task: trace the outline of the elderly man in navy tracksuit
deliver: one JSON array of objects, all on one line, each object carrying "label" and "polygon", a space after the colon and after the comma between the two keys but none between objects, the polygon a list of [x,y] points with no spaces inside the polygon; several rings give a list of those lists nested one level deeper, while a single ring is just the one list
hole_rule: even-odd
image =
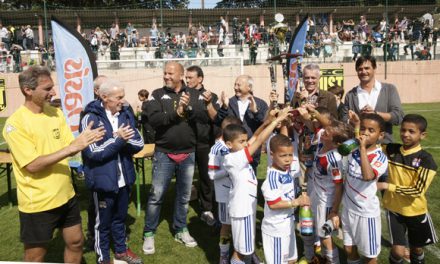
[{"label": "elderly man in navy tracksuit", "polygon": [[94,100],[86,107],[80,130],[85,129],[89,123],[93,122],[93,127],[104,127],[106,131],[104,138],[100,141],[91,145],[82,151],[87,186],[91,188],[96,209],[95,241],[95,249],[98,256],[98,263],[111,263],[110,256],[110,235],[112,236],[115,249],[115,260],[121,260],[131,264],[139,264],[143,261],[126,247],[125,221],[127,214],[131,186],[135,181],[135,173],[132,156],[143,148],[143,141],[135,125],[135,117],[124,104],[124,90],[120,82],[108,79],[100,87],[99,93],[102,100]]}]

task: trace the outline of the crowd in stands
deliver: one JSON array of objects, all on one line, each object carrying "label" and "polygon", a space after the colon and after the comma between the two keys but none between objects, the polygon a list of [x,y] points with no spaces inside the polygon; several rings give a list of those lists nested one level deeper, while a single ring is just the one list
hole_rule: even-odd
[{"label": "crowd in stands", "polygon": [[[272,56],[279,52],[279,44],[273,31],[273,24],[255,23],[248,18],[242,21],[235,17],[229,23],[221,16],[217,24],[204,26],[200,23],[191,25],[186,32],[169,28],[160,31],[154,20],[147,33],[142,35],[136,27],[129,22],[123,27],[113,23],[108,30],[97,27],[88,32],[84,31],[81,35],[90,42],[90,46],[97,57],[110,54],[110,60],[120,60],[120,48],[143,47],[154,52],[154,59],[181,58],[223,57],[225,46],[233,45],[238,46],[236,50],[242,52],[246,45],[249,49],[250,64],[255,64],[258,50],[263,44],[268,50],[268,54]],[[381,48],[388,60],[399,60],[399,47],[403,45],[404,56],[411,54],[411,60],[427,60],[432,59],[440,29],[434,26],[434,19],[429,13],[420,18],[409,19],[405,16],[401,19],[396,15],[393,21],[387,22],[385,18],[380,21],[369,21],[366,16],[360,16],[359,21],[351,20],[336,21],[331,31],[328,15],[315,15],[308,18],[308,32],[305,47],[305,57],[325,59],[334,56],[342,45],[351,45],[354,60],[361,55],[371,55],[375,48]],[[20,52],[28,50],[40,50],[42,58],[38,61],[45,65],[53,64],[54,53],[51,41],[47,47],[35,44],[33,28],[29,25],[18,27],[10,26],[6,27],[0,23],[0,71],[5,71],[5,65],[14,62],[13,72],[21,71],[22,67],[32,63],[32,61],[21,61]],[[285,35],[285,42],[289,43],[293,31],[290,25]],[[216,49],[212,49],[212,45],[217,45]]]}]

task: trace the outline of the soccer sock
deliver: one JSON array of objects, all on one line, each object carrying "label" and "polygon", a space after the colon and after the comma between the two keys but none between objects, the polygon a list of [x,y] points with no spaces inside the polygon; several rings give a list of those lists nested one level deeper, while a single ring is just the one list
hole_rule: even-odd
[{"label": "soccer sock", "polygon": [[402,259],[398,260],[397,258],[390,253],[389,258],[389,263],[392,264],[401,264],[405,261]]},{"label": "soccer sock", "polygon": [[361,264],[361,262],[362,264],[361,259],[353,260],[348,260],[347,258],[347,264]]},{"label": "soccer sock", "polygon": [[313,235],[311,236],[302,236],[304,247],[304,255],[307,261],[310,262],[315,254],[314,249],[314,241],[315,239]]},{"label": "soccer sock", "polygon": [[227,244],[219,244],[220,250],[220,255],[223,256],[228,256],[229,254],[230,245],[229,243]]},{"label": "soccer sock", "polygon": [[423,252],[421,255],[414,254],[416,253],[411,252],[410,255],[410,260],[411,264],[424,264],[425,262],[425,256]]},{"label": "soccer sock", "polygon": [[220,252],[221,256],[229,256],[230,243],[231,237],[232,236],[220,236],[219,246],[220,248]]},{"label": "soccer sock", "polygon": [[326,263],[333,264],[339,264],[339,253],[336,247],[334,250],[328,250],[323,248],[324,252],[323,254],[326,258],[328,262]]},{"label": "soccer sock", "polygon": [[231,258],[230,263],[233,264],[245,264],[245,262],[241,261],[241,260],[233,258]]}]

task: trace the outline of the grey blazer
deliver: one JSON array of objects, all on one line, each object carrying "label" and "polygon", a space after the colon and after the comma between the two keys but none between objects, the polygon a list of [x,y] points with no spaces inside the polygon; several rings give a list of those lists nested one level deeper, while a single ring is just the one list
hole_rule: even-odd
[{"label": "grey blazer", "polygon": [[[384,139],[382,143],[387,144],[393,142],[392,131],[392,125],[400,125],[404,116],[399,95],[395,86],[391,84],[385,83],[381,83],[382,85],[377,102],[375,107],[375,111],[380,112],[385,112],[391,114],[391,120],[386,122],[385,131],[385,135]],[[345,114],[348,114],[348,110],[351,110],[358,114],[360,114],[357,86],[352,89],[346,94],[344,104],[347,110]]]}]

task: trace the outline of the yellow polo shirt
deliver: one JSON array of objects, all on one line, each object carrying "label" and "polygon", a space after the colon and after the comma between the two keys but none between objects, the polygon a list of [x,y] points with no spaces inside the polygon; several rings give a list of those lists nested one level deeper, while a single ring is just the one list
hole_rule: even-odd
[{"label": "yellow polo shirt", "polygon": [[35,114],[23,105],[7,119],[3,131],[3,135],[11,150],[13,163],[13,170],[17,185],[18,208],[20,212],[32,213],[45,211],[59,207],[64,204],[75,195],[70,176],[70,171],[67,158],[36,173],[30,173],[24,167],[40,156],[44,155],[51,154],[69,145],[74,138],[61,110],[50,106],[46,103],[42,113]]}]

